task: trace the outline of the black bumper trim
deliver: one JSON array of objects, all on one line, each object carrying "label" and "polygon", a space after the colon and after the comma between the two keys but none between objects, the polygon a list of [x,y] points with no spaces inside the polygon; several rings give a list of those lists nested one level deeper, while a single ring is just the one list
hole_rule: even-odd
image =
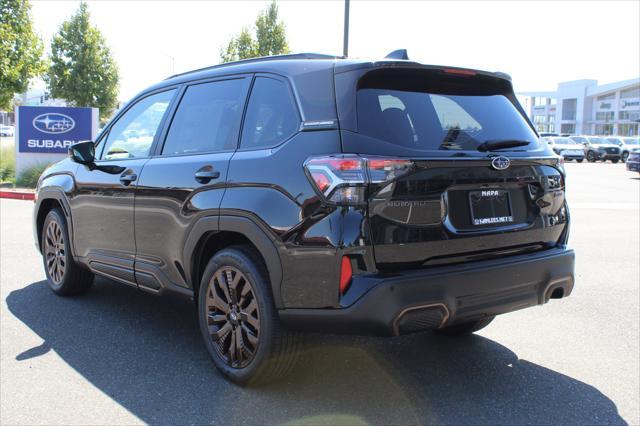
[{"label": "black bumper trim", "polygon": [[380,277],[377,283],[351,306],[339,309],[284,309],[279,311],[281,320],[286,327],[302,330],[367,335],[395,335],[399,333],[397,322],[407,311],[423,308],[428,309],[442,306],[446,311],[441,326],[492,316],[546,303],[556,289],[562,289],[562,296],[566,297],[571,293],[574,283],[574,251],[566,248],[556,248],[535,253],[488,261],[471,262],[466,264],[432,268]]}]

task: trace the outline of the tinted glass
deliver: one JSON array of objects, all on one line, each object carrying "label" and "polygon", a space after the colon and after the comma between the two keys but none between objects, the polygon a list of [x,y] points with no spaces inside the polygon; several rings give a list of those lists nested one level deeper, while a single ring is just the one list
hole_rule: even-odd
[{"label": "tinted glass", "polygon": [[589,137],[588,139],[590,143],[595,144],[607,144],[607,140],[606,142],[603,138],[595,137]]},{"label": "tinted glass", "polygon": [[486,141],[507,140],[530,141],[530,146],[514,148],[515,150],[534,149],[538,147],[538,138],[510,100],[502,95],[461,95],[435,94],[418,91],[405,91],[375,88],[358,89],[357,103],[358,131],[362,134],[412,150],[476,150],[479,145]]},{"label": "tinted glass", "polygon": [[587,139],[583,137],[572,137],[571,139],[579,143],[583,144],[587,142]]},{"label": "tinted glass", "polygon": [[124,113],[110,129],[103,148],[101,158],[107,160],[129,158],[138,158],[148,156],[152,144],[159,125],[165,113],[174,94],[175,90],[170,90],[146,97],[139,101]]},{"label": "tinted glass", "polygon": [[191,154],[205,152],[235,150],[237,143],[238,135],[246,93],[248,83],[247,79],[234,79],[194,85],[188,87],[180,103],[170,126],[162,152],[164,155]]},{"label": "tinted glass", "polygon": [[300,123],[299,115],[292,96],[286,84],[279,80],[263,77],[257,77],[254,83],[244,124],[242,136],[241,149],[256,149],[276,146],[290,137],[297,131]]},{"label": "tinted glass", "polygon": [[578,144],[578,143],[569,138],[555,138],[554,141],[558,144]]}]

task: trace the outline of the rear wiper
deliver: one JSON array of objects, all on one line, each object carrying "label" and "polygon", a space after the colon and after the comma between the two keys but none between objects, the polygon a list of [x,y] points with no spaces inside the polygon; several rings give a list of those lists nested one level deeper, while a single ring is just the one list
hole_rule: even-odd
[{"label": "rear wiper", "polygon": [[530,142],[525,140],[487,140],[478,146],[476,150],[483,152],[489,151],[493,151],[498,149],[511,148],[516,147],[525,146],[530,144]]}]

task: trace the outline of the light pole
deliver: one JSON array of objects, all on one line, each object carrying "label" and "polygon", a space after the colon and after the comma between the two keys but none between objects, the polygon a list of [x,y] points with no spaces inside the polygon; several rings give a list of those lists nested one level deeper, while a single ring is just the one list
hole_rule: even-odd
[{"label": "light pole", "polygon": [[350,0],[345,0],[344,21],[344,28],[343,51],[343,55],[345,58],[348,57],[348,49],[349,27],[349,14]]}]

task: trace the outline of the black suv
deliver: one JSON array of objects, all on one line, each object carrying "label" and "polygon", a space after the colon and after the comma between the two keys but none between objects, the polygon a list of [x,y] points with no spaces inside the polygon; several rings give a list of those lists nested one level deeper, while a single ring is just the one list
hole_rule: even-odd
[{"label": "black suv", "polygon": [[570,295],[574,281],[574,252],[567,247],[569,216],[564,194],[565,177],[561,162],[539,138],[515,97],[510,79],[506,74],[421,64],[405,60],[352,60],[311,53],[238,61],[174,76],[140,93],[107,125],[96,142],[82,142],[70,148],[70,157],[48,168],[39,180],[33,227],[51,289],[61,295],[79,294],[90,288],[94,273],[156,295],[175,293],[195,299],[204,342],[216,366],[232,381],[244,383],[268,380],[283,374],[295,357],[301,330],[394,336],[429,329],[451,336],[478,331],[498,315]]}]

